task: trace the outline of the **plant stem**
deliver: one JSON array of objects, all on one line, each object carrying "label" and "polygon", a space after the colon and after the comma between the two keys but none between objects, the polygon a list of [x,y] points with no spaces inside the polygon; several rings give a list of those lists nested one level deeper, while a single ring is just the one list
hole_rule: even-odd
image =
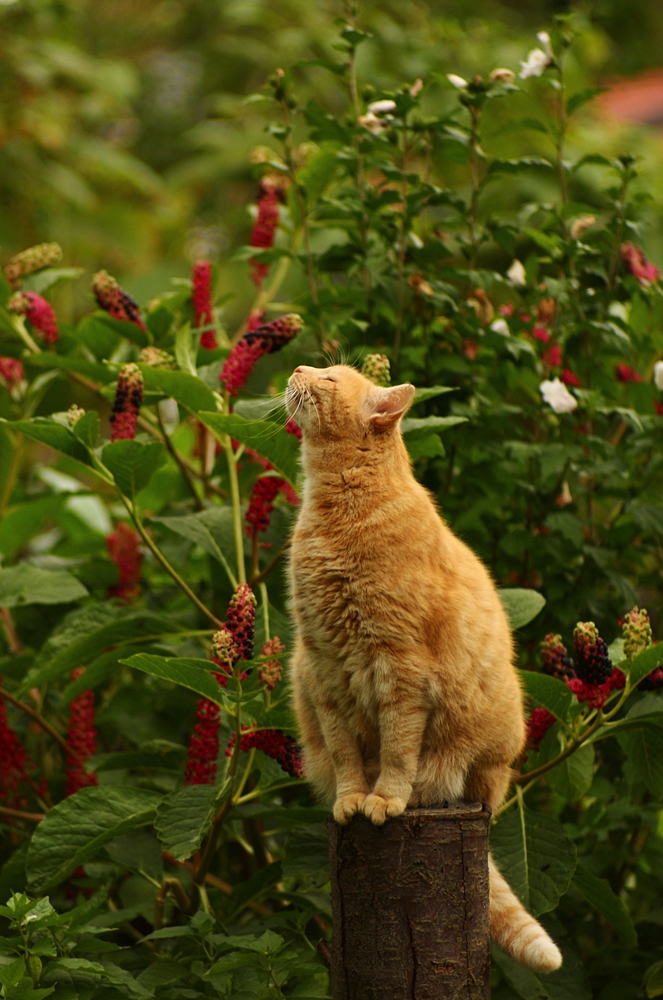
[{"label": "plant stem", "polygon": [[226,453],[231,491],[231,497],[233,513],[233,524],[237,563],[237,576],[240,583],[246,583],[246,576],[244,556],[243,535],[240,493],[237,472],[237,460],[233,450],[232,441],[229,435],[225,435],[222,444]]},{"label": "plant stem", "polygon": [[0,607],[0,618],[10,650],[14,655],[20,655],[22,651],[22,645],[18,636],[11,614],[10,608],[6,607]]},{"label": "plant stem", "polygon": [[47,722],[40,713],[8,691],[4,687],[0,686],[0,697],[4,698],[26,714],[34,721],[59,744],[65,754],[69,756],[76,756],[66,741],[64,737]]},{"label": "plant stem", "polygon": [[223,624],[200,600],[179,575],[156,545],[142,523],[136,511],[135,507],[128,498],[118,490],[119,495],[143,540],[166,571],[185,594],[196,606],[218,629]]},{"label": "plant stem", "polygon": [[46,814],[42,813],[34,813],[26,812],[8,807],[0,806],[0,816],[4,815],[9,817],[21,819],[31,822],[39,823],[46,818]]},{"label": "plant stem", "polygon": [[408,151],[408,136],[405,115],[403,121],[403,146],[401,164],[401,189],[402,209],[400,242],[398,254],[398,313],[393,354],[393,364],[395,374],[397,369],[402,337],[402,332],[405,308],[404,264],[405,264],[407,233],[408,212],[407,205],[407,173]]},{"label": "plant stem", "polygon": [[469,223],[469,232],[471,247],[470,265],[475,268],[478,250],[477,239],[477,229],[480,192],[479,166],[480,136],[479,130],[481,118],[481,109],[473,104],[470,108],[471,124],[470,167],[471,186],[472,190]]},{"label": "plant stem", "polygon": [[261,584],[268,576],[287,551],[290,545],[290,539],[288,539],[278,551],[264,569],[257,575],[252,578],[250,582],[252,587]]},{"label": "plant stem", "polygon": [[170,437],[167,433],[158,404],[156,409],[159,426],[162,433],[164,442],[167,449],[178,466],[187,485],[194,499],[197,510],[203,510],[204,506],[198,493],[188,470],[177,450],[174,446]]}]

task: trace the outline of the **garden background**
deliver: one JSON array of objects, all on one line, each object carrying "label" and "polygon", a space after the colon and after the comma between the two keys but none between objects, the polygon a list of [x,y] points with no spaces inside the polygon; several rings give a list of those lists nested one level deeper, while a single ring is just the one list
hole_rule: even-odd
[{"label": "garden background", "polygon": [[492,850],[507,879],[564,950],[564,967],[540,978],[494,950],[492,981],[495,1000],[623,1000],[663,994],[663,732],[661,618],[663,386],[662,83],[663,12],[648,2],[365,4],[360,8],[283,2],[6,0],[0,4],[0,604],[0,987],[2,998],[327,997],[331,927],[324,818],[305,785],[286,689],[290,638],[284,568],[300,482],[297,422],[287,422],[279,397],[295,364],[348,360],[379,382],[412,381],[419,391],[403,429],[417,477],[433,491],[449,524],[488,562],[512,617],[530,718],[528,749],[514,765],[514,788],[491,833]]}]

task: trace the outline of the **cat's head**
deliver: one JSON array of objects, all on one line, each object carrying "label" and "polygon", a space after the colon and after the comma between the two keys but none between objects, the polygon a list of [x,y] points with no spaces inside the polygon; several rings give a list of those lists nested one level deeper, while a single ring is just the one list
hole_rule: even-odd
[{"label": "cat's head", "polygon": [[411,384],[405,384],[387,388],[379,387],[353,368],[345,365],[317,368],[302,365],[297,367],[289,379],[286,394],[286,405],[288,413],[301,428],[305,440],[362,442],[384,440],[395,430],[400,420],[412,402],[415,390]]}]

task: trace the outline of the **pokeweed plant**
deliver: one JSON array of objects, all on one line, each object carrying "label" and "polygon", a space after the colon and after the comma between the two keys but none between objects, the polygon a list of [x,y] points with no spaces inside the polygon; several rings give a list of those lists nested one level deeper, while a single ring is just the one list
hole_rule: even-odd
[{"label": "pokeweed plant", "polygon": [[256,292],[237,331],[226,330],[223,293],[207,260],[144,309],[104,270],[91,279],[98,308],[72,324],[56,316],[50,297],[57,284],[74,277],[54,243],[31,248],[6,261],[1,291],[0,602],[5,648],[0,664],[0,815],[3,832],[0,986],[5,997],[327,997],[330,930],[325,810],[313,804],[305,783],[287,691],[288,617],[282,569],[299,486],[299,429],[279,405],[288,374],[298,362],[347,359],[380,384],[406,379],[416,384],[415,408],[402,427],[417,476],[438,496],[445,515],[491,566],[519,639],[523,684],[530,704],[527,750],[514,765],[513,794],[494,821],[491,849],[528,908],[548,922],[565,955],[564,968],[543,981],[494,952],[494,997],[619,998],[663,993],[663,955],[656,930],[663,876],[659,805],[663,794],[663,646],[656,645],[661,570],[663,333],[660,274],[640,248],[644,192],[634,156],[573,155],[573,121],[596,91],[568,92],[564,62],[574,25],[562,17],[515,71],[498,67],[485,76],[410,81],[396,92],[380,92],[357,79],[356,52],[367,37],[350,18],[341,28],[337,58],[320,64],[347,84],[348,106],[340,113],[297,98],[297,78],[307,67],[276,71],[266,93],[269,143],[252,155],[259,184],[252,231],[236,258],[247,261]]}]

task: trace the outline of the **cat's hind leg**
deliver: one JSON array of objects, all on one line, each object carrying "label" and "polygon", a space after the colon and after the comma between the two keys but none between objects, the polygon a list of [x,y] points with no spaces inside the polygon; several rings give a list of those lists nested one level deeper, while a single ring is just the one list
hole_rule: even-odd
[{"label": "cat's hind leg", "polygon": [[307,780],[312,786],[318,798],[329,804],[333,803],[336,795],[336,780],[332,759],[325,743],[321,727],[313,704],[303,684],[293,684],[294,707],[298,722],[303,750],[304,773]]}]

